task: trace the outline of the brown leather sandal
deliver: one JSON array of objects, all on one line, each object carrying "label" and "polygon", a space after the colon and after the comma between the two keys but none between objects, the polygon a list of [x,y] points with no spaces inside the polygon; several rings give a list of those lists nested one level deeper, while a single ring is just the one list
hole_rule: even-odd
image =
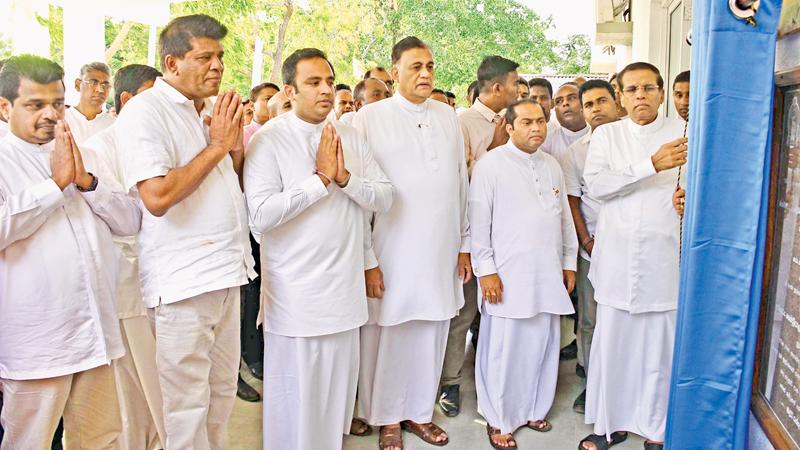
[{"label": "brown leather sandal", "polygon": [[449,437],[440,442],[436,442],[436,438],[444,434],[446,434],[444,430],[432,422],[424,424],[420,424],[409,420],[407,420],[400,423],[403,430],[410,432],[414,434],[427,443],[436,446],[443,446],[449,444]]},{"label": "brown leather sandal", "polygon": [[401,428],[393,428],[391,429],[386,426],[380,427],[379,440],[379,449],[384,450],[388,448],[398,448],[403,449],[402,433]]},{"label": "brown leather sandal", "polygon": [[[546,420],[541,420],[539,421],[529,421],[526,426],[531,429],[538,432],[547,432],[552,429],[552,425]],[[536,425],[538,422],[539,426]]]},{"label": "brown leather sandal", "polygon": [[499,450],[503,450],[514,449],[518,448],[515,440],[512,434],[507,441],[507,446],[503,446],[503,445],[493,440],[492,437],[497,435],[501,435],[500,429],[494,428],[487,424],[487,432],[489,439],[490,444],[494,449]]},{"label": "brown leather sandal", "polygon": [[373,428],[363,420],[359,418],[353,418],[351,422],[350,435],[356,436],[360,437],[369,436],[373,433]]}]

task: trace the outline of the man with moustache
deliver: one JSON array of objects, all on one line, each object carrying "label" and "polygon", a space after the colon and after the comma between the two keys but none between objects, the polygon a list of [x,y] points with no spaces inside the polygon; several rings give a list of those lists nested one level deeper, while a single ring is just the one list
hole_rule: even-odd
[{"label": "man with moustache", "polygon": [[678,74],[675,78],[673,84],[673,99],[675,110],[684,121],[688,121],[689,111],[690,71],[687,70]]},{"label": "man with moustache", "polygon": [[35,55],[20,55],[9,58],[0,72],[0,111],[8,120],[10,132],[0,141],[0,297],[0,379],[4,403],[0,420],[5,431],[0,449],[50,449],[52,437],[63,414],[67,449],[117,449],[121,423],[111,362],[125,354],[115,307],[116,257],[112,234],[131,236],[139,231],[142,216],[134,199],[114,189],[109,175],[100,167],[93,173],[86,171],[81,154],[64,119],[63,70],[55,63]]},{"label": "man with moustache", "polygon": [[[587,133],[570,146],[561,161],[570,208],[580,246],[577,264],[576,286],[577,298],[577,363],[587,371],[596,315],[596,303],[594,299],[594,291],[588,277],[600,202],[593,198],[589,192],[583,175],[586,158],[591,138],[591,133]],[[612,85],[602,80],[589,80],[579,89],[579,97],[582,107],[582,112],[586,121],[593,131],[602,125],[618,120],[614,89]],[[585,410],[586,389],[574,400],[573,409],[580,414]]]},{"label": "man with moustache", "polygon": [[434,61],[430,47],[416,37],[405,37],[392,48],[392,78],[398,81],[398,91],[392,98],[365,106],[355,116],[354,125],[364,136],[368,146],[394,186],[395,206],[387,212],[375,214],[372,235],[373,247],[378,266],[365,272],[370,313],[369,322],[361,328],[361,367],[359,383],[359,411],[371,425],[381,426],[380,449],[400,450],[402,446],[401,426],[431,444],[444,446],[450,439],[432,420],[450,322],[464,303],[462,285],[470,280],[469,237],[466,202],[468,183],[463,140],[456,116],[448,105],[429,99],[434,85]]},{"label": "man with moustache", "polygon": [[363,80],[356,84],[353,92],[354,98],[354,111],[343,114],[339,120],[345,123],[351,125],[356,113],[364,106],[384,99],[389,96],[389,92],[384,82],[376,78],[371,78]]},{"label": "man with moustache", "polygon": [[560,125],[555,117],[551,113],[553,106],[553,88],[551,83],[545,78],[534,78],[528,80],[529,88],[529,98],[542,105],[545,111],[545,115],[548,121],[548,135],[552,134]]},{"label": "man with moustache", "polygon": [[103,111],[103,107],[111,91],[111,73],[109,67],[103,62],[92,62],[81,67],[79,78],[74,79],[74,89],[80,93],[79,103],[65,111],[65,119],[68,123],[74,138],[79,145],[95,134],[112,125],[115,119],[113,115],[107,112]]},{"label": "man with moustache", "polygon": [[392,203],[392,187],[356,130],[344,124],[325,121],[333,108],[334,70],[323,51],[308,48],[295,51],[283,64],[284,92],[294,103],[293,111],[272,121],[252,140],[245,168],[245,191],[253,231],[261,235],[265,323],[264,450],[342,449],[342,436],[350,431],[357,384],[359,355],[359,329],[368,319],[365,282],[362,271],[375,265],[374,258],[365,261],[366,234],[370,232],[365,211],[387,212]]},{"label": "man with moustache", "polygon": [[[517,95],[518,63],[494,54],[483,59],[477,71],[479,95],[472,107],[458,116],[463,136],[468,172],[471,173],[475,163],[489,151],[505,144],[509,139],[504,114],[507,106],[515,101]],[[441,387],[438,403],[447,416],[457,416],[460,410],[460,386],[463,380],[462,373],[465,356],[465,344],[467,331],[478,313],[477,294],[477,284],[474,280],[464,285],[465,302],[458,315],[451,320],[442,374]]]},{"label": "man with moustache", "polygon": [[341,119],[342,115],[354,111],[355,109],[353,92],[351,91],[349,86],[340,83],[336,88],[334,99],[334,107],[335,117],[337,120]]},{"label": "man with moustache", "polygon": [[135,187],[144,209],[142,230],[138,236],[140,277],[144,302],[155,325],[159,379],[162,395],[167,448],[217,449],[223,447],[228,420],[235,401],[240,357],[240,287],[255,277],[248,233],[247,215],[240,183],[244,152],[242,144],[242,124],[243,108],[239,96],[232,91],[221,93],[213,105],[208,97],[217,96],[224,69],[222,41],[228,30],[214,18],[200,14],[175,18],[160,32],[159,43],[163,75],[152,88],[134,97],[126,106],[117,126],[126,131],[126,138],[119,141],[127,190]]},{"label": "man with moustache", "polygon": [[576,258],[578,243],[568,204],[562,172],[555,158],[538,150],[545,140],[547,129],[543,107],[527,99],[510,104],[505,113],[507,133],[511,136],[508,143],[491,151],[477,163],[470,184],[469,207],[473,264],[481,292],[481,330],[476,354],[475,375],[479,412],[486,420],[490,444],[497,449],[518,448],[512,434],[523,425],[537,432],[548,432],[553,426],[545,419],[554,401],[558,375],[560,332],[560,315],[574,312],[568,294],[574,288]]},{"label": "man with moustache", "polygon": [[687,140],[683,137],[684,121],[660,116],[658,110],[664,99],[663,80],[657,68],[646,62],[628,64],[618,76],[628,119],[599,126],[592,135],[585,166],[584,177],[590,195],[601,202],[589,276],[598,306],[587,380],[585,421],[594,425],[594,433],[583,439],[579,445],[586,450],[601,449],[624,440],[629,431],[644,436],[646,450],[657,450],[663,448],[674,342],[678,287],[679,245],[679,217],[673,212],[672,201],[678,175],[678,168],[687,162]]},{"label": "man with moustache", "polygon": [[561,126],[556,128],[549,133],[546,141],[543,145],[541,149],[555,157],[558,161],[562,161],[567,150],[570,145],[581,137],[589,133],[591,129],[587,124],[583,116],[579,99],[579,87],[574,82],[568,82],[561,86],[557,91],[553,100],[557,120]]}]

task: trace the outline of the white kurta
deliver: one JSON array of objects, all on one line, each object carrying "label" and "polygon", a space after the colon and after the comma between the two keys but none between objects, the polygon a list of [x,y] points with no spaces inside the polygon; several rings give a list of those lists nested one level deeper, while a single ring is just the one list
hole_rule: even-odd
[{"label": "white kurta", "polygon": [[78,111],[76,107],[72,107],[65,110],[65,118],[76,143],[80,145],[93,136],[103,130],[111,126],[115,121],[115,117],[108,112],[104,111],[99,114],[92,120],[88,120],[82,113]]},{"label": "white kurta", "polygon": [[[118,255],[117,302],[117,313],[127,354],[114,362],[116,384],[123,424],[121,439],[121,449],[154,449],[165,440],[161,395],[156,367],[156,348],[155,337],[147,319],[139,281],[138,250],[135,236],[123,236],[113,235],[113,240],[119,249]],[[101,165],[113,179],[115,191],[124,192],[124,172],[117,142],[117,127],[112,125],[91,137],[80,146],[85,166],[91,172]]]},{"label": "white kurta", "polygon": [[[161,217],[156,217],[144,209],[141,232],[138,237],[140,277],[145,305],[150,308],[179,301],[206,293],[243,285],[256,276],[250,248],[246,209],[243,196],[231,158],[226,155],[195,190]],[[199,115],[193,102],[159,77],[153,87],[131,99],[118,119],[118,128],[121,134],[118,143],[124,169],[125,189],[131,189],[140,181],[165,175],[172,169],[184,166],[194,159],[209,143],[209,127],[202,122],[205,115],[211,115],[212,104],[209,100]]]},{"label": "white kurta", "polygon": [[469,199],[473,266],[477,277],[498,273],[503,285],[502,303],[494,305],[486,303],[483,307],[487,314],[509,318],[529,318],[541,313],[570,314],[574,312],[563,281],[563,270],[576,270],[578,242],[567,199],[561,170],[555,158],[538,150],[529,155],[510,142],[487,153],[477,164],[471,182]]},{"label": "white kurta", "polygon": [[0,143],[0,378],[19,380],[50,378],[81,372],[110,362],[124,353],[114,303],[116,280],[116,255],[111,234],[129,235],[138,232],[142,214],[133,200],[112,190],[105,174],[97,172],[98,184],[95,192],[81,193],[72,184],[62,192],[51,178],[50,159],[53,142],[41,146],[28,143],[9,133]]},{"label": "white kurta", "polygon": [[[561,162],[569,146],[583,136],[591,133],[591,127],[587,124],[583,129],[576,131],[572,131],[562,126],[552,127],[548,127],[548,134],[545,141],[539,149],[555,157],[557,161]],[[554,110],[551,114],[555,115]]]},{"label": "white kurta", "polygon": [[672,206],[672,198],[677,182],[677,168],[656,173],[651,157],[662,145],[683,136],[683,121],[658,116],[654,122],[641,126],[628,119],[600,126],[593,133],[583,174],[591,196],[603,203],[600,209],[589,277],[595,290],[595,298],[598,303],[634,313],[673,310],[677,308],[679,253],[679,219]]},{"label": "white kurta", "polygon": [[363,272],[365,267],[366,211],[386,212],[392,205],[392,186],[355,129],[340,123],[336,124],[337,132],[341,138],[346,166],[352,175],[345,189],[330,183],[327,189],[315,172],[317,149],[325,122],[316,125],[303,121],[292,112],[271,120],[251,140],[245,165],[245,191],[253,231],[262,234],[261,246],[262,290],[264,303],[265,331],[284,336],[302,337],[327,335],[357,328],[367,321],[366,291]]},{"label": "white kurta", "polygon": [[370,299],[370,322],[385,326],[394,325],[413,320],[443,321],[452,318],[463,305],[462,281],[458,277],[456,267],[459,252],[469,252],[469,226],[467,216],[467,198],[468,182],[462,134],[454,110],[444,103],[428,100],[420,104],[412,104],[398,93],[389,99],[364,106],[357,114],[353,123],[364,135],[368,146],[394,186],[394,205],[388,212],[375,214],[372,235],[375,255],[384,275],[385,292],[382,300]]},{"label": "white kurta", "polygon": [[[567,195],[580,198],[580,208],[587,230],[590,235],[594,236],[601,202],[596,199],[589,193],[587,184],[583,175],[590,141],[591,141],[591,133],[588,133],[573,143],[568,149],[561,162],[564,175],[565,184]],[[590,256],[582,247],[579,250],[581,257],[588,261],[592,260]]]}]

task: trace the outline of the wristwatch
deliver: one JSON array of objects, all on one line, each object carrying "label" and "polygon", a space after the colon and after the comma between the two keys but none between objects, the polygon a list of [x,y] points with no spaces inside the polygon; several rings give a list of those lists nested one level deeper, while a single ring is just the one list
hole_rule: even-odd
[{"label": "wristwatch", "polygon": [[81,187],[76,184],[76,187],[78,191],[83,192],[90,192],[94,191],[97,187],[98,183],[98,178],[90,172],[86,172],[92,177],[92,180],[89,186],[90,187],[84,188]]}]

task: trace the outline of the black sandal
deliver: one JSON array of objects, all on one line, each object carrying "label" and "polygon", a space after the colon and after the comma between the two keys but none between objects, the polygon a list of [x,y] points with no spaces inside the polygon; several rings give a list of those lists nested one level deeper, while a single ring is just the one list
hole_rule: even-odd
[{"label": "black sandal", "polygon": [[586,450],[582,444],[587,442],[595,445],[596,450],[606,450],[613,446],[624,442],[628,436],[627,432],[615,432],[611,434],[611,441],[609,442],[603,434],[603,436],[594,434],[589,435],[579,442],[578,450]]},{"label": "black sandal", "polygon": [[517,449],[518,447],[513,435],[507,440],[508,446],[503,446],[495,441],[491,438],[496,435],[501,435],[500,429],[491,427],[488,423],[487,425],[487,432],[489,439],[490,445],[496,450],[504,450]]},{"label": "black sandal", "polygon": [[[544,433],[550,431],[552,428],[552,424],[548,421],[543,419],[539,421],[530,421],[526,424],[527,428],[531,429],[535,431]],[[531,425],[538,422],[540,426]]]}]

